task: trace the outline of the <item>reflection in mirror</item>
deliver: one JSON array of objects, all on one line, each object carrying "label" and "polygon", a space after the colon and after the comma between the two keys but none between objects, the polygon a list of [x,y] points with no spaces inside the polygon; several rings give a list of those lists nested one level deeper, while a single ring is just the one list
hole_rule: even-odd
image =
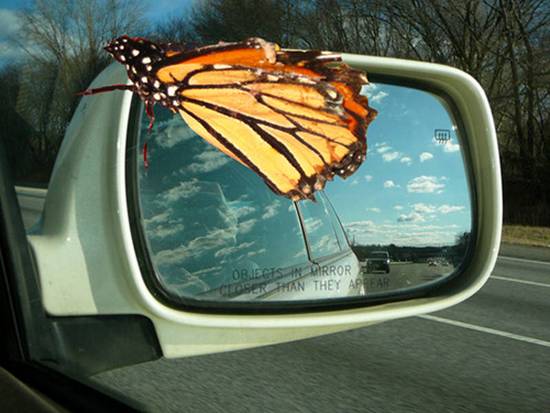
[{"label": "reflection in mirror", "polygon": [[180,118],[165,110],[160,110],[152,133],[147,133],[148,121],[142,112],[136,148],[148,141],[150,166],[145,168],[137,150],[137,191],[142,225],[140,231],[150,263],[143,271],[150,287],[176,305],[187,302],[269,302],[333,299],[362,296],[371,297],[406,291],[411,288],[427,285],[449,277],[464,259],[470,238],[472,217],[469,187],[460,145],[459,131],[443,100],[432,94],[416,89],[385,84],[371,84],[363,90],[379,114],[369,128],[367,161],[347,181],[336,178],[317,197],[317,203],[307,200],[296,203],[272,193],[257,175],[211,146],[191,131]]}]

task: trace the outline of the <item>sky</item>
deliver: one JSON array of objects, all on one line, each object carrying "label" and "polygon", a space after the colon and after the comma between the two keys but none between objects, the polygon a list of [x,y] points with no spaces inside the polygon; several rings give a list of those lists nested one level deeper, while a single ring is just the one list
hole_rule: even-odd
[{"label": "sky", "polygon": [[[369,105],[380,112],[367,131],[368,152],[367,158],[357,172],[346,180],[336,179],[326,187],[326,192],[351,238],[360,244],[433,245],[444,245],[453,244],[457,234],[470,230],[471,220],[469,192],[455,124],[438,98],[427,92],[405,87],[379,84],[371,84],[362,91],[369,97]],[[443,144],[436,141],[434,135],[436,128],[449,131],[450,139]]]},{"label": "sky", "polygon": [[[468,192],[457,133],[452,120],[444,107],[437,98],[428,93],[409,88],[371,83],[363,92],[369,97],[371,106],[380,112],[369,128],[367,138],[369,147],[367,159],[355,174],[345,181],[337,178],[327,186],[326,191],[350,237],[360,244],[435,245],[453,244],[456,235],[470,229],[471,216]],[[28,0],[0,0],[0,66],[23,54],[9,39],[15,36],[20,26],[17,11],[33,3]],[[153,24],[168,17],[183,14],[191,9],[194,0],[151,0],[146,5],[144,17]],[[435,128],[449,130],[451,138],[446,144],[438,144],[433,140]]]},{"label": "sky", "polygon": [[[17,32],[20,27],[19,19],[17,13],[24,8],[32,6],[33,0],[0,0],[0,66],[24,56],[24,52],[13,43],[13,38],[17,36]],[[141,3],[144,3],[144,19],[149,22],[153,26],[167,18],[174,16],[181,16],[190,11],[195,0],[149,0]]]}]

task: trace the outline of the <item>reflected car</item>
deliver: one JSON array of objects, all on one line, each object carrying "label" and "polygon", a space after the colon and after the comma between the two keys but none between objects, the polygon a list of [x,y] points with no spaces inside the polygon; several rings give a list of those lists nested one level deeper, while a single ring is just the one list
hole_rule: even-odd
[{"label": "reflected car", "polygon": [[374,251],[369,254],[367,258],[366,269],[367,273],[378,271],[382,271],[386,273],[390,273],[390,257],[388,251]]}]

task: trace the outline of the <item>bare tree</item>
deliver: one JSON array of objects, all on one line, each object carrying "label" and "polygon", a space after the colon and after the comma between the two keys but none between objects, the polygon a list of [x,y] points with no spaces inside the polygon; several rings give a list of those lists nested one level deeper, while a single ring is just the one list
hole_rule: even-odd
[{"label": "bare tree", "polygon": [[17,112],[35,132],[28,136],[33,153],[35,163],[45,168],[51,168],[67,124],[78,102],[77,92],[86,88],[91,81],[109,62],[109,58],[102,48],[108,40],[119,35],[141,31],[141,18],[142,12],[139,6],[128,0],[36,0],[31,8],[26,9],[20,13],[21,29],[16,41],[19,47],[27,52],[27,63],[19,69],[21,73],[19,90],[16,103]]}]

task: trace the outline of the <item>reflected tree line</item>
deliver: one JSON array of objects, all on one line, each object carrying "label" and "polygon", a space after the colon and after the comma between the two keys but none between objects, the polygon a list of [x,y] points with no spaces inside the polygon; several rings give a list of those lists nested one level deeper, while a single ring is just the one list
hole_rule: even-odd
[{"label": "reflected tree line", "polygon": [[13,44],[24,52],[24,58],[2,66],[0,76],[0,134],[8,143],[19,182],[41,182],[46,184],[66,126],[78,102],[76,92],[83,89],[110,61],[101,46],[108,40],[121,34],[138,35],[158,40],[183,42],[192,47],[215,42],[240,40],[252,36],[260,36],[288,47],[316,48],[444,63],[460,68],[475,77],[485,89],[492,106],[500,145],[505,195],[505,219],[507,223],[550,225],[550,215],[544,212],[550,203],[550,111],[550,2],[543,0],[314,0],[298,2],[290,0],[213,0],[197,1],[191,10],[181,15],[172,15],[157,23],[146,20],[146,10],[128,0],[36,0],[30,8],[20,13],[22,31],[13,38]]},{"label": "reflected tree line", "polygon": [[365,245],[361,245],[354,241],[351,242],[351,246],[355,254],[361,262],[366,262],[374,253],[382,251],[388,252],[391,261],[419,263],[426,263],[434,259],[440,259],[456,267],[462,263],[470,245],[471,232],[464,232],[456,235],[454,244],[440,246],[432,245],[421,246],[388,244],[388,245],[377,244]]}]

